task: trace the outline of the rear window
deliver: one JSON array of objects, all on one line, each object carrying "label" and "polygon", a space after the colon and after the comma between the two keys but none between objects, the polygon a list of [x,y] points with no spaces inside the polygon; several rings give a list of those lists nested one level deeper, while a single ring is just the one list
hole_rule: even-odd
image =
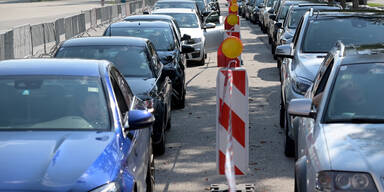
[{"label": "rear window", "polygon": [[63,130],[67,129],[76,130],[90,130],[94,129],[109,130],[110,124],[106,100],[100,78],[96,77],[78,76],[8,76],[0,78],[0,88],[3,92],[0,95],[0,130],[13,130],[22,129],[35,130],[39,129],[50,130]]},{"label": "rear window", "polygon": [[375,17],[344,17],[342,18],[327,18],[314,20],[310,20],[307,29],[306,29],[302,45],[302,51],[306,53],[325,53],[329,51],[335,44],[339,40],[346,45],[356,45],[371,44],[384,43],[384,27],[383,23],[384,19]]},{"label": "rear window", "polygon": [[179,2],[176,3],[172,2],[157,2],[154,6],[155,9],[159,9],[172,8],[180,8],[195,9],[195,4],[191,3],[187,3]]},{"label": "rear window", "polygon": [[113,63],[125,77],[152,77],[153,75],[149,66],[149,57],[145,47],[139,47],[117,46],[108,46],[104,45],[102,46],[82,46],[64,47],[60,48],[55,57],[58,58],[75,58],[88,59],[107,60]]},{"label": "rear window", "polygon": [[156,14],[167,15],[171,16],[175,19],[178,24],[180,28],[197,28],[199,27],[198,20],[195,14],[189,13],[153,13]]},{"label": "rear window", "polygon": [[110,36],[124,36],[139,37],[149,39],[154,45],[157,51],[171,51],[175,49],[175,38],[173,35],[172,29],[170,27],[164,28],[166,27],[159,27],[137,28],[130,28],[118,27],[114,27],[110,29]]}]

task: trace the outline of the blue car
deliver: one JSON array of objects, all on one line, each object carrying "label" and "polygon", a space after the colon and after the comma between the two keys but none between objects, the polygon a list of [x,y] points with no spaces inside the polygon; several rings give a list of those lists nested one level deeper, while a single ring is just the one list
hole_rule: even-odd
[{"label": "blue car", "polygon": [[152,191],[154,182],[153,175],[154,168],[151,144],[151,128],[154,121],[153,115],[146,110],[141,110],[140,100],[134,97],[128,85],[118,70],[108,61],[66,59],[33,59],[31,60],[10,60],[0,62],[0,191],[90,191],[94,192],[113,191]]}]

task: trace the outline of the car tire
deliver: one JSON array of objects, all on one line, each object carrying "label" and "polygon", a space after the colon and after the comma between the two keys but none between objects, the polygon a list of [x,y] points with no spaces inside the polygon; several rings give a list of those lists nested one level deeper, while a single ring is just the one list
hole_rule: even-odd
[{"label": "car tire", "polygon": [[153,151],[154,149],[153,153],[157,156],[163,155],[165,152],[165,134],[164,132],[160,142],[158,144],[154,144],[153,147]]},{"label": "car tire", "polygon": [[282,97],[281,95],[280,110],[280,126],[283,130],[284,129],[285,119],[285,110]]},{"label": "car tire", "polygon": [[167,122],[166,131],[169,131],[171,128],[171,114],[170,112]]},{"label": "car tire", "polygon": [[285,115],[284,127],[285,131],[284,148],[284,152],[287,157],[294,157],[295,149],[295,144],[293,140],[289,137],[288,132],[288,122],[287,118],[289,118]]},{"label": "car tire", "polygon": [[297,184],[297,182],[296,169],[294,172],[294,192],[299,192]]},{"label": "car tire", "polygon": [[152,192],[154,191],[155,181],[155,170],[154,159],[152,151],[152,147],[151,147],[149,159],[147,172],[146,181],[146,192]]},{"label": "car tire", "polygon": [[203,54],[202,60],[198,61],[198,66],[204,66],[205,64],[205,55]]},{"label": "car tire", "polygon": [[185,87],[182,92],[183,95],[179,98],[173,98],[177,101],[176,102],[174,106],[174,109],[181,109],[185,108],[185,92],[186,94]]}]

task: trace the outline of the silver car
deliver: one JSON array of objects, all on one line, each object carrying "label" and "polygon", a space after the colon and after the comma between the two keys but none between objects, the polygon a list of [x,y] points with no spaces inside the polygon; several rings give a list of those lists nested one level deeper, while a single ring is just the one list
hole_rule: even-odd
[{"label": "silver car", "polygon": [[314,80],[320,65],[327,53],[334,45],[339,40],[348,45],[350,44],[357,45],[379,43],[384,43],[384,25],[378,24],[384,22],[384,15],[379,12],[347,12],[343,11],[319,12],[314,12],[313,9],[304,15],[299,24],[292,43],[278,46],[276,50],[276,55],[281,55],[287,57],[287,63],[283,63],[281,67],[282,96],[281,99],[281,120],[286,133],[285,142],[285,155],[292,156],[295,154],[294,149],[296,131],[292,123],[292,119],[288,117],[286,109],[287,104],[291,99],[302,98],[307,90],[311,85]]},{"label": "silver car", "polygon": [[384,81],[384,46],[380,44],[350,48],[346,48],[340,43],[337,48],[333,49],[328,55],[322,64],[311,89],[306,93],[305,98],[291,100],[288,109],[290,115],[301,116],[294,119],[298,126],[298,159],[295,166],[295,191],[317,191],[358,192],[356,191],[373,192],[384,191],[384,168],[381,164],[384,160],[384,115],[383,111],[384,101],[381,97],[384,93],[384,89],[381,85]]},{"label": "silver car", "polygon": [[[341,8],[340,6],[334,5],[332,6],[327,4],[303,3],[304,4],[295,5],[291,5],[288,10],[282,24],[278,24],[278,29],[275,29],[276,33],[276,36],[274,40],[275,45],[272,44],[272,49],[273,49],[272,53],[274,54],[276,46],[278,46],[284,44],[291,43],[293,37],[296,31],[297,25],[298,25],[301,18],[305,13],[306,12],[310,10],[312,7],[314,11],[321,10],[340,10]],[[280,68],[281,64],[284,61],[280,58],[277,58],[277,67]]]}]

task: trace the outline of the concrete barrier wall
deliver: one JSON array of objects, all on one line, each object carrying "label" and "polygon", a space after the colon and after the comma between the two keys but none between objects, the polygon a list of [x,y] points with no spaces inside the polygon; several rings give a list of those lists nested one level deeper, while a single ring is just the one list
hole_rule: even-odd
[{"label": "concrete barrier wall", "polygon": [[30,56],[38,56],[42,54],[47,54],[61,42],[68,39],[78,36],[85,32],[102,24],[107,24],[127,16],[134,14],[141,14],[143,10],[153,5],[156,0],[137,0],[121,4],[106,6],[84,11],[80,14],[64,18],[58,19],[51,23],[44,23],[30,26],[30,25],[21,26],[0,35],[0,60],[19,58],[24,58]]}]

